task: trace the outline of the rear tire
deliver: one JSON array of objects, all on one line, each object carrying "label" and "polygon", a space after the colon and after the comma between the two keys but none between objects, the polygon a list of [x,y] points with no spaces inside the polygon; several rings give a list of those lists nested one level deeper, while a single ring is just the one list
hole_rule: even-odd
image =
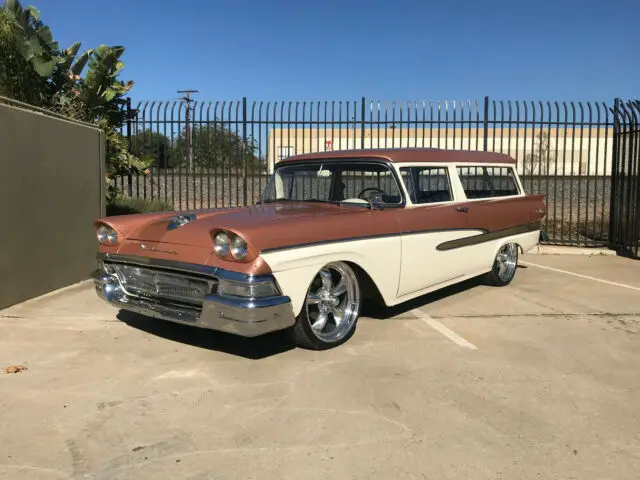
[{"label": "rear tire", "polygon": [[512,282],[516,272],[519,256],[518,245],[514,243],[509,243],[502,246],[499,250],[494,260],[494,263],[491,271],[486,274],[484,278],[486,283],[493,286],[505,286]]},{"label": "rear tire", "polygon": [[355,331],[361,308],[361,294],[357,275],[349,265],[343,262],[334,262],[326,265],[317,273],[309,286],[303,307],[291,331],[294,343],[300,347],[315,350],[324,350],[336,347],[344,343],[352,337]]}]

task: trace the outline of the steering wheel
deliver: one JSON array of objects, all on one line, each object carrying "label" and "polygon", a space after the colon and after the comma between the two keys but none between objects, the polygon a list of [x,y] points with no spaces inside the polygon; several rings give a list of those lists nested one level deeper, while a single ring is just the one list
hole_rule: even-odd
[{"label": "steering wheel", "polygon": [[370,191],[376,191],[382,194],[386,193],[382,189],[375,187],[368,187],[359,192],[358,197],[359,198],[364,199],[362,196],[365,192]]}]

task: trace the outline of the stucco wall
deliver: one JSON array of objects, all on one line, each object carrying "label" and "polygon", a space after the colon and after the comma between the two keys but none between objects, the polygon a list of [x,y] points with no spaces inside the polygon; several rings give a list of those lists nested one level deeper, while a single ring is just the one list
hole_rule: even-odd
[{"label": "stucco wall", "polygon": [[96,243],[91,221],[104,214],[104,137],[101,131],[90,126],[51,116],[42,112],[0,98],[0,309],[86,279],[95,265]]}]

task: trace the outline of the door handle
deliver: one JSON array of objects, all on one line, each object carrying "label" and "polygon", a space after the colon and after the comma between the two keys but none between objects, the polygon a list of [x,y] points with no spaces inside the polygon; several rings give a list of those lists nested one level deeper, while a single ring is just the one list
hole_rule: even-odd
[{"label": "door handle", "polygon": [[468,212],[469,208],[467,207],[456,207],[456,210],[459,212],[466,212],[464,213]]}]

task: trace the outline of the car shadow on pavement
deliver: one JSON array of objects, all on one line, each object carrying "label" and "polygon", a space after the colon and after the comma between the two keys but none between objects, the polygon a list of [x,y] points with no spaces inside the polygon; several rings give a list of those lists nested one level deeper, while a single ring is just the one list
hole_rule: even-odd
[{"label": "car shadow on pavement", "polygon": [[479,276],[441,289],[418,297],[392,307],[385,307],[382,305],[371,306],[363,311],[363,315],[378,320],[391,320],[395,317],[405,314],[415,309],[423,307],[429,304],[466,291],[485,284]]},{"label": "car shadow on pavement", "polygon": [[[453,296],[480,286],[486,286],[482,275],[478,276],[421,296],[392,307],[385,307],[380,304],[376,305],[371,305],[363,309],[362,314],[370,318],[382,320],[392,319],[394,317],[408,313],[412,310],[426,306],[431,303]],[[518,264],[517,269],[527,269],[527,266]]]},{"label": "car shadow on pavement", "polygon": [[216,351],[249,359],[256,360],[280,354],[296,348],[285,332],[275,332],[252,338],[247,338],[240,336],[161,320],[122,310],[117,314],[117,318],[131,327],[168,340],[209,350]]},{"label": "car shadow on pavement", "polygon": [[[124,310],[117,313],[117,318],[131,327],[159,337],[197,347],[229,354],[249,359],[257,360],[283,353],[296,348],[285,331],[274,332],[253,338],[247,338],[240,336],[156,319]],[[424,295],[392,307],[384,307],[378,302],[372,302],[364,305],[360,315],[378,320],[393,320],[393,318],[442,299],[467,291],[484,284],[482,277],[477,277],[441,289]],[[527,266],[518,265],[519,269]]]}]

